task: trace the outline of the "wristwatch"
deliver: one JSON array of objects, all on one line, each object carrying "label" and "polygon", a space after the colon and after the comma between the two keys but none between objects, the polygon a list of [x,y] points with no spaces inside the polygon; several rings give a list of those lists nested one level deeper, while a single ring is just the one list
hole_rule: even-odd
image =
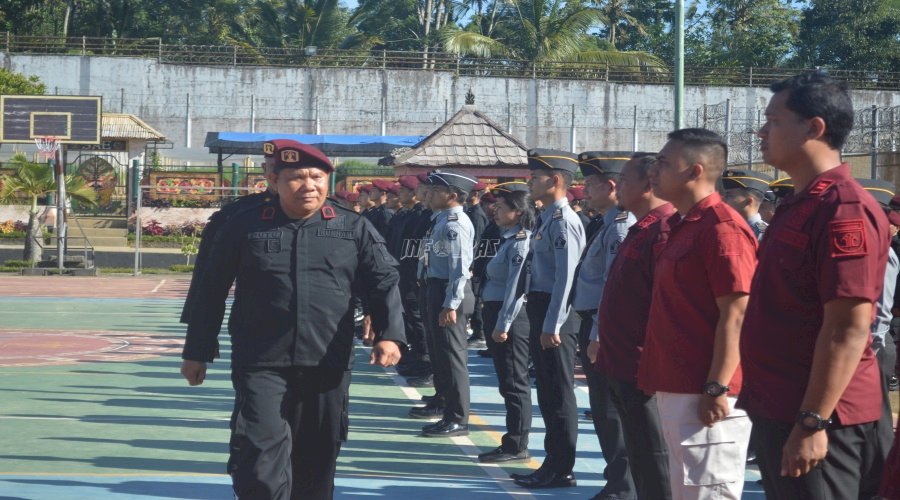
[{"label": "wristwatch", "polygon": [[797,424],[804,429],[808,431],[814,432],[826,429],[832,422],[831,418],[825,419],[819,414],[813,411],[804,410],[799,412],[797,418]]},{"label": "wristwatch", "polygon": [[720,384],[714,381],[711,381],[704,384],[702,388],[702,393],[712,397],[718,397],[729,392],[729,387],[725,385]]}]

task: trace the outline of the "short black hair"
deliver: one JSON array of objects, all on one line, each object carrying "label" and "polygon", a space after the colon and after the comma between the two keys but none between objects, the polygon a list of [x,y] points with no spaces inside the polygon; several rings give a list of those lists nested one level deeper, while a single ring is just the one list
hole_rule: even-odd
[{"label": "short black hair", "polygon": [[639,160],[634,163],[636,171],[641,179],[647,179],[648,177],[649,170],[656,162],[658,153],[646,152],[634,152],[631,156],[631,160]]},{"label": "short black hair", "polygon": [[720,135],[712,131],[701,128],[686,128],[673,131],[668,134],[667,138],[681,143],[685,160],[689,163],[697,163],[699,155],[704,155],[712,164],[703,167],[719,176],[724,170],[728,155],[728,146]]},{"label": "short black hair", "polygon": [[522,213],[519,223],[523,228],[530,230],[534,228],[536,220],[536,216],[533,204],[527,191],[505,191],[497,194],[497,200],[502,201],[508,206],[514,210],[520,210]]},{"label": "short black hair", "polygon": [[567,189],[573,184],[574,180],[574,174],[569,171],[561,169],[551,169],[551,175],[559,175],[563,182],[563,188]]},{"label": "short black hair", "polygon": [[821,70],[802,73],[770,85],[770,90],[774,93],[789,91],[786,105],[788,109],[806,119],[820,117],[825,123],[825,131],[822,139],[833,149],[838,150],[842,148],[853,126],[854,114],[852,102],[847,84],[830,76]]}]

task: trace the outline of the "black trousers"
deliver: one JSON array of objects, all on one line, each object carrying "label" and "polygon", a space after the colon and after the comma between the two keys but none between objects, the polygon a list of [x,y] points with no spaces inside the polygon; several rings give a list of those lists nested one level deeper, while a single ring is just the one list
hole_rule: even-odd
[{"label": "black trousers", "polygon": [[465,316],[462,305],[456,310],[457,320],[455,324],[450,326],[440,326],[437,321],[445,299],[447,280],[429,278],[426,284],[426,322],[433,338],[430,353],[436,392],[445,401],[443,420],[466,424],[468,423],[470,397],[469,379],[467,364],[468,354]]},{"label": "black trousers", "polygon": [[312,367],[289,367],[285,368],[233,368],[232,381],[235,392],[235,405],[231,420],[230,456],[228,466],[236,496],[241,499],[268,500],[332,499],[336,464],[342,441],[347,439],[350,372]]},{"label": "black trousers", "polygon": [[592,316],[596,311],[578,311],[580,322],[578,337],[579,357],[589,389],[589,400],[594,428],[606,463],[604,474],[607,483],[603,491],[607,494],[613,494],[622,499],[630,499],[635,497],[635,487],[631,474],[621,418],[617,409],[612,400],[608,380],[605,375],[594,370],[587,354],[587,349],[593,324]]},{"label": "black trousers", "polygon": [[413,357],[418,359],[422,359],[428,357],[428,349],[421,305],[419,287],[415,280],[409,280],[401,279],[399,283],[399,287],[402,303],[405,332],[407,340],[407,344]]},{"label": "black trousers", "polygon": [[529,338],[531,355],[535,366],[538,403],[546,429],[544,444],[546,459],[540,468],[563,474],[569,474],[574,467],[578,426],[577,406],[574,391],[574,364],[577,345],[577,320],[574,313],[560,331],[561,345],[555,348],[543,349],[539,343],[543,325],[550,299],[549,293],[532,292],[528,294],[526,310],[530,326]]},{"label": "black trousers", "polygon": [[469,319],[471,328],[473,332],[473,337],[483,339],[487,336],[491,335],[492,331],[489,331],[488,323],[484,320],[483,303],[481,295],[482,282],[475,278],[470,281],[473,294],[473,310]]},{"label": "black trousers", "polygon": [[526,313],[522,309],[507,332],[508,338],[504,343],[498,343],[493,340],[492,334],[496,327],[499,312],[502,306],[501,301],[486,301],[483,308],[486,342],[492,354],[493,362],[498,380],[499,391],[504,400],[506,411],[506,431],[501,440],[501,448],[508,453],[517,453],[527,450],[532,418],[532,407],[530,381],[528,374],[529,350],[529,325]]},{"label": "black trousers", "polygon": [[890,443],[884,444],[879,442],[876,422],[847,426],[837,423],[825,431],[828,435],[828,452],[824,460],[807,474],[796,478],[781,476],[782,449],[795,424],[773,420],[749,414],[755,430],[757,455],[766,495],[768,500],[866,500],[876,496],[883,468],[886,450]]},{"label": "black trousers", "polygon": [[612,401],[618,411],[621,421],[627,455],[638,498],[646,499],[672,500],[670,483],[668,453],[661,425],[655,396],[649,396],[638,388],[634,382],[621,381],[614,378],[608,378]]}]

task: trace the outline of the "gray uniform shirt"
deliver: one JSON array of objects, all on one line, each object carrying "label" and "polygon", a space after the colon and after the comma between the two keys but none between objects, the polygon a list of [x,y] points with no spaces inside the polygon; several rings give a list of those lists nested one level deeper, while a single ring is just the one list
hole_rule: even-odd
[{"label": "gray uniform shirt", "polygon": [[569,316],[568,297],[574,281],[574,272],[585,244],[584,227],[576,213],[571,209],[566,198],[562,198],[546,208],[541,215],[541,227],[534,234],[531,241],[532,255],[530,269],[531,278],[527,292],[543,292],[551,295],[550,301],[541,332],[559,334],[560,329]]},{"label": "gray uniform shirt", "polygon": [[474,230],[472,223],[465,214],[462,205],[446,209],[437,214],[434,227],[431,233],[430,241],[426,242],[426,277],[448,280],[443,308],[456,310],[461,305],[464,295],[464,290],[473,258]]},{"label": "gray uniform shirt", "polygon": [[617,208],[613,208],[603,215],[604,225],[591,240],[578,269],[576,279],[574,300],[572,305],[576,311],[594,310],[598,309],[611,266],[620,245],[627,235],[629,227],[637,221],[631,213]]},{"label": "gray uniform shirt", "polygon": [[871,328],[873,339],[872,348],[876,350],[885,347],[885,336],[889,331],[892,318],[892,307],[894,302],[895,290],[898,272],[900,272],[900,260],[892,248],[889,248],[885,278],[882,294],[876,308],[876,316]]},{"label": "gray uniform shirt", "polygon": [[751,229],[754,233],[758,241],[761,241],[768,226],[768,224],[764,221],[759,213],[758,213],[748,217],[747,221]]},{"label": "gray uniform shirt", "polygon": [[518,283],[525,259],[528,253],[531,231],[525,230],[518,225],[502,233],[502,243],[486,266],[486,280],[482,290],[482,301],[502,301],[502,306],[498,314],[497,323],[493,328],[494,331],[508,332],[513,322],[519,313],[524,300],[524,295],[516,297]]}]

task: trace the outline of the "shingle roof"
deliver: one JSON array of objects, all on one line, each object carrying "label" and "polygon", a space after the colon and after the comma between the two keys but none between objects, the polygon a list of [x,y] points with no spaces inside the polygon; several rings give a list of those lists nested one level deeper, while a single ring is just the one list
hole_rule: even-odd
[{"label": "shingle roof", "polygon": [[451,167],[479,167],[483,168],[498,167],[527,168],[527,148],[520,140],[504,131],[496,124],[473,106],[467,104],[438,129],[412,148],[405,150],[397,150],[392,155],[382,159],[379,163],[383,165],[428,168]]},{"label": "shingle roof", "polygon": [[110,139],[144,139],[150,141],[161,141],[166,138],[161,133],[150,126],[134,115],[128,114],[102,113],[102,137]]}]

